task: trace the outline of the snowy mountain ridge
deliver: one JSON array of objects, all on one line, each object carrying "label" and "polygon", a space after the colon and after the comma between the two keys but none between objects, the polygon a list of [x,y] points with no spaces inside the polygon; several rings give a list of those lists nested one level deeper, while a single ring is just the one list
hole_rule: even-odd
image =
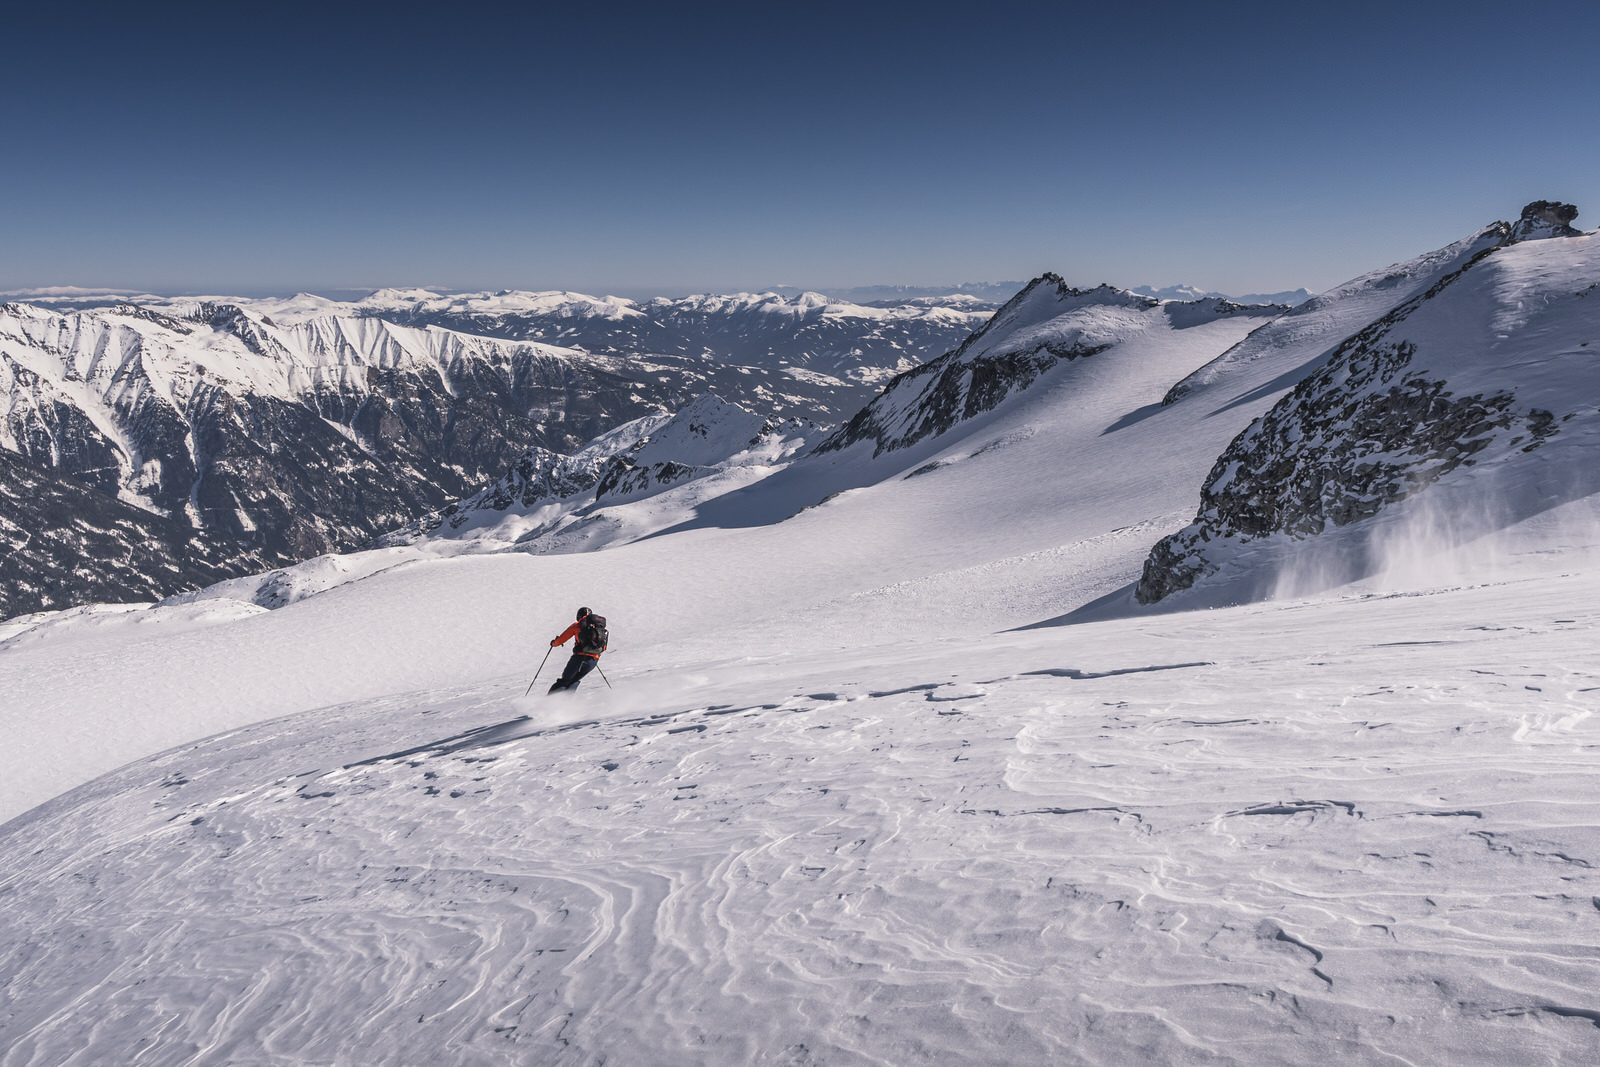
[{"label": "snowy mountain ridge", "polygon": [[281,326],[298,326],[319,318],[376,319],[411,327],[437,326],[464,333],[511,340],[540,342],[608,354],[670,354],[761,366],[775,371],[787,367],[812,370],[864,388],[955,344],[985,321],[994,306],[965,295],[867,306],[813,292],[704,294],[644,301],[563,291],[531,292],[513,290],[453,293],[414,289],[381,289],[357,300],[341,301],[304,293],[285,298],[171,298],[149,304],[171,315],[192,316],[204,304],[232,303]]},{"label": "snowy mountain ridge", "polygon": [[962,294],[945,297],[924,297],[889,306],[863,305],[804,289],[787,295],[772,291],[657,297],[642,301],[618,296],[598,296],[563,290],[537,291],[506,290],[469,292],[443,292],[417,288],[385,288],[353,301],[342,301],[304,292],[287,297],[193,297],[161,298],[140,303],[181,314],[205,303],[229,303],[268,317],[280,325],[291,325],[322,317],[379,318],[402,321],[449,315],[619,319],[645,317],[665,318],[678,311],[707,312],[757,310],[764,314],[797,317],[821,308],[830,316],[881,320],[893,318],[929,318],[947,320],[968,314],[977,298]]},{"label": "snowy mountain ridge", "polygon": [[894,378],[882,394],[818,447],[821,452],[839,450],[863,440],[872,440],[878,453],[905,448],[992,409],[1057,363],[1092,356],[1150,329],[1181,329],[1222,317],[1275,318],[1287,310],[1280,306],[1241,307],[1224,301],[1164,302],[1104,285],[1088,291],[1071,288],[1058,275],[1048,274],[1032,282],[955,351]]},{"label": "snowy mountain ridge", "polygon": [[[1568,227],[1577,209],[1538,201],[1516,226],[1484,230],[1451,259],[1461,264],[1338,346],[1322,365],[1246,429],[1221,455],[1202,489],[1202,504],[1191,526],[1155,546],[1135,591],[1139,603],[1153,603],[1203,584],[1215,595],[1255,599],[1282,588],[1312,591],[1362,578],[1380,569],[1421,524],[1442,546],[1467,541],[1600,491],[1592,458],[1600,439],[1600,366],[1590,345],[1600,340],[1600,307],[1589,297],[1600,274],[1600,239]],[[1554,222],[1542,217],[1564,207]]]},{"label": "snowy mountain ridge", "polygon": [[1252,334],[1226,353],[1174,385],[1163,402],[1173,403],[1192,393],[1236,374],[1243,365],[1265,357],[1286,376],[1302,375],[1312,369],[1304,362],[1326,357],[1339,342],[1404,301],[1424,291],[1486,249],[1498,246],[1510,238],[1511,227],[1498,221],[1461,240],[1412,259],[1375,270],[1334,287],[1293,308],[1268,328]]}]

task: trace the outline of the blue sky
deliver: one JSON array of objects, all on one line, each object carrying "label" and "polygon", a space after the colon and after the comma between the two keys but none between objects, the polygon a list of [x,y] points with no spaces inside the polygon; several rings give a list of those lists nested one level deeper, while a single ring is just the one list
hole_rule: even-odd
[{"label": "blue sky", "polygon": [[459,288],[562,288],[623,294],[1021,279],[1052,269],[1076,284],[1189,284],[1232,292],[1321,287],[1448,242],[1537,198],[1569,200],[1585,210],[1578,225],[1600,226],[1600,115],[1592,56],[1600,14],[1583,4],[1292,4],[692,5],[161,5],[8,15],[9,56],[0,73],[8,118],[0,169],[0,289],[61,285],[240,294],[405,285]]}]

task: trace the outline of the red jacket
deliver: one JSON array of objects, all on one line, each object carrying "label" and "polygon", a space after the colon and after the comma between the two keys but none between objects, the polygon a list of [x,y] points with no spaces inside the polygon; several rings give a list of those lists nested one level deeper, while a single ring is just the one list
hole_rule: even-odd
[{"label": "red jacket", "polygon": [[[578,635],[583,621],[579,620],[571,624],[558,638],[551,641],[551,647],[557,647],[565,644],[567,640],[574,638]],[[575,652],[574,655],[586,655],[598,659],[598,653]]]}]

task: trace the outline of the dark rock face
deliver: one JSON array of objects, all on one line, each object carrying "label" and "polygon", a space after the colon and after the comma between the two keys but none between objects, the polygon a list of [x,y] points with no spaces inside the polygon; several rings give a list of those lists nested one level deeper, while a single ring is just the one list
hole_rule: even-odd
[{"label": "dark rock face", "polygon": [[200,471],[192,496],[205,537],[222,545],[245,546],[277,565],[353,545],[444,500],[446,491],[429,480],[429,475],[455,474],[425,450],[377,447],[367,453],[306,407],[271,397],[236,397],[220,392],[207,395],[191,414],[195,458]]},{"label": "dark rock face", "polygon": [[502,511],[514,506],[531,507],[542,501],[564,499],[587,491],[595,486],[602,467],[600,460],[589,457],[565,456],[535,447],[519,458],[509,475],[498,480],[476,499],[476,503],[489,510]]},{"label": "dark rock face", "polygon": [[204,546],[195,544],[188,526],[124,503],[103,492],[40,467],[11,452],[0,450],[0,618],[94,602],[135,602],[156,599],[228,577],[231,570]]},{"label": "dark rock face", "polygon": [[1027,353],[1008,353],[968,366],[951,357],[907,372],[891,381],[886,397],[897,391],[918,391],[917,413],[909,427],[898,431],[873,404],[861,410],[841,430],[819,446],[818,452],[837,451],[864,439],[876,441],[875,455],[907,448],[994,408],[1014,391],[1026,388],[1041,374],[1060,361],[1092,356],[1105,346],[1058,346],[1045,344]]},{"label": "dark rock face", "polygon": [[627,497],[681,483],[705,472],[700,468],[670,460],[647,465],[636,465],[625,456],[617,456],[608,464],[595,487],[596,499]]},{"label": "dark rock face", "polygon": [[[18,445],[14,454],[41,467],[52,468],[73,476],[84,485],[114,497],[120,485],[119,450],[100,431],[86,415],[61,398],[42,397],[22,411],[13,408],[9,418],[11,435]],[[37,376],[19,369],[17,377],[23,389],[33,389]]]},{"label": "dark rock face", "polygon": [[1578,236],[1581,232],[1570,225],[1580,213],[1576,206],[1564,203],[1540,200],[1525,206],[1517,223],[1513,225],[1510,240],[1514,242],[1541,238]]},{"label": "dark rock face", "polygon": [[1217,571],[1218,554],[1228,542],[1238,546],[1279,534],[1299,541],[1368,519],[1386,507],[1421,492],[1461,465],[1471,466],[1490,445],[1535,450],[1559,429],[1553,414],[1537,408],[1517,412],[1514,393],[1504,389],[1457,396],[1444,379],[1412,369],[1417,345],[1392,335],[1417,311],[1495,250],[1481,251],[1461,268],[1343,342],[1330,359],[1239,435],[1219,457],[1202,488],[1201,505],[1192,525],[1158,542],[1145,562],[1134,596],[1141,604],[1153,604]]}]

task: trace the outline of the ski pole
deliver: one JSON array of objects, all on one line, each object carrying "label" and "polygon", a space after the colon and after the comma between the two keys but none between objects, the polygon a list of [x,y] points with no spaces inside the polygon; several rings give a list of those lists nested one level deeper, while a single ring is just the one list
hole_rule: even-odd
[{"label": "ski pole", "polygon": [[609,681],[604,674],[603,669],[600,669],[597,657],[596,662],[596,669],[600,674],[602,678],[606,683],[609,690],[611,687]]},{"label": "ski pole", "polygon": [[539,672],[541,672],[543,666],[547,661],[551,651],[548,649],[546,654],[529,685],[528,689],[525,692],[525,698],[531,691],[532,685],[537,679]]}]

